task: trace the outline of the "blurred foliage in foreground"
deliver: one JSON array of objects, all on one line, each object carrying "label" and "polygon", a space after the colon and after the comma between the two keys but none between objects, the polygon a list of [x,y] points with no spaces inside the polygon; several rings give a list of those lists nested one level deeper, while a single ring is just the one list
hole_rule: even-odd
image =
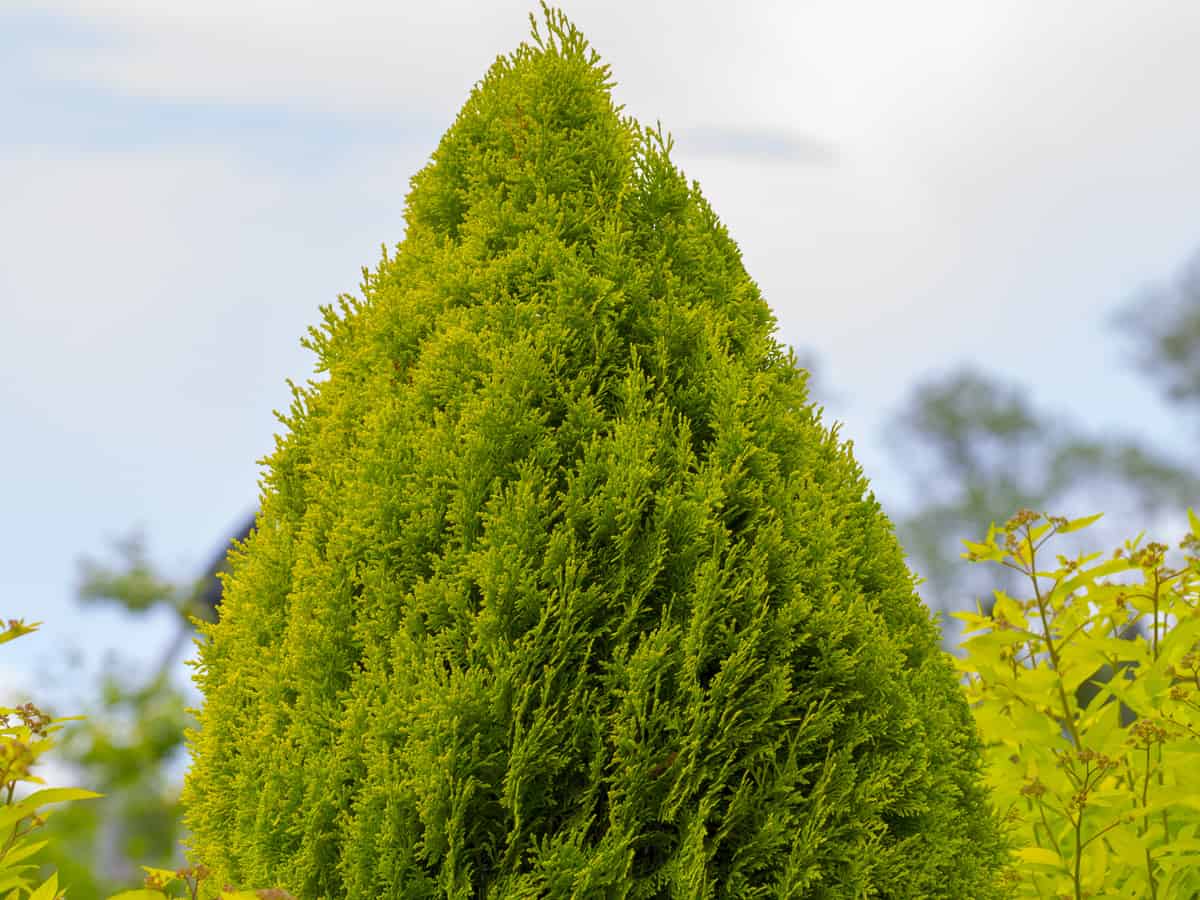
[{"label": "blurred foliage in foreground", "polygon": [[180,843],[185,836],[179,799],[181,784],[169,770],[183,758],[185,727],[194,721],[186,709],[185,692],[172,677],[180,654],[194,630],[190,617],[213,620],[220,587],[213,572],[224,563],[224,547],[202,578],[179,584],[160,575],[147,560],[141,540],[134,536],[117,544],[119,560],[113,567],[85,559],[81,565],[80,599],[84,604],[114,606],[137,616],[166,608],[178,619],[178,631],[150,676],[142,681],[127,675],[123,659],[104,674],[96,700],[81,721],[65,728],[55,756],[73,770],[72,779],[105,796],[91,803],[68,805],[47,822],[43,835],[49,842],[39,857],[44,876],[56,870],[61,884],[70,885],[71,900],[100,900],[143,880],[142,863],[161,869],[175,869],[184,862]]}]

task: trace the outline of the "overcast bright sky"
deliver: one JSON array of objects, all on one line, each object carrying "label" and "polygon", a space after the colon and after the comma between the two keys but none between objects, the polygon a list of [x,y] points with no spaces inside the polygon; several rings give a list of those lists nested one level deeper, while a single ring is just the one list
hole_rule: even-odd
[{"label": "overcast bright sky", "polygon": [[[0,533],[0,614],[46,622],[41,633],[5,647],[0,664],[10,683],[50,689],[35,664],[61,646],[112,648],[146,666],[171,639],[166,617],[141,624],[75,606],[76,560],[141,525],[154,560],[170,573],[193,577],[256,501],[258,468],[290,396],[283,380],[309,378],[313,359],[297,342],[322,305],[358,288],[361,268],[403,237],[402,204],[408,185],[491,62],[527,38],[533,1],[273,3],[265,0],[4,0],[0,10],[0,410],[4,513]],[[646,124],[659,120],[676,137],[675,162],[702,187],[778,316],[782,341],[816,355],[829,419],[839,419],[883,502],[900,504],[906,484],[886,455],[880,428],[915,381],[969,361],[1028,383],[1039,407],[1067,412],[1098,431],[1139,431],[1161,446],[1179,442],[1149,383],[1128,365],[1106,317],[1143,287],[1170,279],[1200,243],[1200,122],[1194,103],[1200,76],[1200,4],[1190,0],[914,0],[910,2],[604,2],[562,6],[614,71],[616,100]]]}]

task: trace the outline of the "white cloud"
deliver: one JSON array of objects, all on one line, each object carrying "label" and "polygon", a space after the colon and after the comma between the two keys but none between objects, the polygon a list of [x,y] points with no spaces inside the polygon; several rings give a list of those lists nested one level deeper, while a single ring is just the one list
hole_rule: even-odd
[{"label": "white cloud", "polygon": [[[126,95],[212,102],[285,104],[340,114],[452,114],[495,59],[529,38],[528,14],[538,5],[518,0],[485,4],[464,0],[420,7],[387,2],[287,3],[266,0],[160,3],[138,0],[103,2],[52,0],[35,6],[87,21],[116,38],[101,48],[39,54],[40,74],[102,85]],[[622,5],[593,1],[564,4],[567,12],[614,71],[620,100],[631,101],[630,111],[649,122],[669,110],[673,129],[710,123],[776,127],[779,117],[778,97],[770,86],[809,70],[791,51],[796,23],[786,5],[760,6],[760,15],[730,18],[726,5],[718,2]]]},{"label": "white cloud", "polygon": [[[795,160],[806,165],[805,146],[834,148],[864,189],[885,180],[897,185],[884,195],[902,194],[950,229],[960,229],[992,266],[1025,248],[1028,234],[1039,251],[1064,232],[1094,223],[1108,211],[1096,206],[1132,204],[1142,213],[1171,216],[1171,195],[1194,199],[1200,191],[1200,175],[1190,163],[1200,149],[1200,121],[1189,115],[1190,86],[1200,82],[1200,58],[1190,37],[1200,32],[1200,6],[1187,0],[1154,0],[1132,5],[1119,0],[1017,0],[987,5],[925,0],[909,4],[761,3],[735,16],[725,4],[588,2],[563,5],[615,72],[618,99],[646,123],[660,118],[696,158],[724,155],[755,167],[789,135]],[[108,49],[43,61],[63,78],[80,78],[134,95],[233,103],[277,103],[335,115],[382,115],[449,124],[472,84],[495,58],[528,37],[527,14],[537,6],[525,0],[480,4],[467,0],[421,7],[373,0],[331,4],[265,0],[190,2],[52,0],[61,14],[81,16],[126,36]],[[1180,227],[1191,204],[1180,202],[1171,224]],[[1173,244],[1152,261],[1157,269],[1179,249]],[[1141,231],[1127,226],[1117,238]]]},{"label": "white cloud", "polygon": [[706,158],[730,157],[764,163],[807,164],[826,166],[835,164],[838,156],[836,147],[824,141],[792,131],[761,128],[701,126],[673,134],[682,145],[686,145],[691,153]]},{"label": "white cloud", "polygon": [[[921,0],[914,4],[764,3],[736,16],[723,4],[589,2],[563,5],[615,72],[617,100],[646,123],[659,118],[677,137],[677,155],[732,227],[789,335],[835,357],[867,354],[905,369],[932,364],[927,344],[977,355],[989,345],[1023,338],[1029,328],[1011,310],[1030,303],[1047,327],[1062,328],[1081,312],[1111,304],[1142,281],[1165,273],[1199,238],[1189,217],[1200,197],[1200,120],[1188,115],[1189,86],[1200,82],[1200,59],[1187,39],[1200,25],[1200,6],[1184,0],[1157,0],[1131,5],[1118,0],[1017,0],[987,5]],[[253,0],[195,2],[52,0],[52,8],[125,35],[108,48],[46,61],[63,78],[80,78],[137,96],[283,104],[315,112],[413,118],[448,126],[472,84],[495,58],[528,37],[529,2],[403,5],[390,2],[290,3]],[[763,149],[781,149],[780,135],[792,140],[793,169],[763,162]],[[809,144],[837,149],[837,166],[812,167],[802,151]],[[252,203],[264,185],[252,182],[242,203]],[[159,227],[181,228],[178,214]]]}]

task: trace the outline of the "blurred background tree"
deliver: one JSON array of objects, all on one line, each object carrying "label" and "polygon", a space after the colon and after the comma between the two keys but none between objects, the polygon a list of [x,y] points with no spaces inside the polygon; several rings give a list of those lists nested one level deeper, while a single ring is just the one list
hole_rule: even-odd
[{"label": "blurred background tree", "polygon": [[[979,595],[989,610],[997,572],[961,565],[962,539],[981,537],[990,522],[1001,524],[1021,507],[1071,516],[1105,510],[1108,529],[1102,536],[1114,546],[1150,521],[1200,503],[1200,458],[1178,460],[1139,436],[1090,435],[1066,415],[1039,410],[1030,402],[1028,390],[973,368],[962,368],[916,386],[886,429],[887,442],[910,475],[918,504],[896,523],[912,567],[926,580],[921,593],[930,607],[947,613],[971,608]],[[1140,368],[1155,379],[1168,400],[1185,413],[1200,414],[1200,256],[1198,252],[1173,285],[1144,292],[1118,312],[1112,320],[1134,344]],[[1092,530],[1099,540],[1100,526]]]},{"label": "blurred background tree", "polygon": [[1139,341],[1137,361],[1140,368],[1158,382],[1167,400],[1187,414],[1200,417],[1200,251],[1197,251],[1172,284],[1152,288],[1117,314],[1115,321]]},{"label": "blurred background tree", "polygon": [[[1062,412],[1049,413],[1035,408],[1026,389],[974,368],[961,368],[916,386],[885,430],[887,442],[910,475],[917,504],[895,522],[910,565],[925,581],[919,590],[928,606],[942,615],[943,648],[955,653],[964,635],[952,612],[974,610],[977,601],[990,616],[998,590],[1025,597],[1028,581],[1014,571],[991,566],[967,566],[961,558],[963,539],[981,540],[990,522],[1000,526],[1021,507],[1073,518],[1104,511],[1106,517],[1084,536],[1056,539],[1055,552],[1067,555],[1121,546],[1126,539],[1191,507],[1200,507],[1200,458],[1176,459],[1140,436],[1090,434]],[[1200,413],[1200,256],[1198,252],[1174,284],[1141,293],[1111,319],[1134,344],[1140,368],[1154,378],[1170,403],[1186,413]],[[1085,681],[1075,696],[1084,708],[1099,689]],[[1146,634],[1142,622],[1135,622],[1119,634],[1127,640]],[[1114,675],[1106,665],[1093,679],[1103,683]],[[1122,708],[1124,723],[1133,721],[1132,711]]]},{"label": "blurred background tree", "polygon": [[[106,795],[92,803],[67,804],[49,818],[43,835],[49,842],[40,855],[43,877],[56,870],[73,900],[99,900],[142,884],[141,865],[173,869],[183,864],[179,771],[185,753],[184,728],[193,725],[184,691],[170,676],[182,649],[195,630],[190,617],[214,622],[221,589],[216,572],[224,570],[228,540],[198,580],[177,583],[164,578],[148,563],[141,538],[134,536],[117,543],[119,562],[113,567],[86,559],[81,562],[80,603],[116,606],[136,616],[166,607],[178,618],[179,628],[149,678],[141,681],[128,675],[122,660],[110,660],[100,684],[99,697],[86,712],[87,718],[64,729],[55,756],[76,771],[78,782]],[[253,523],[253,518],[234,537],[243,538]]]},{"label": "blurred background tree", "polygon": [[962,564],[962,539],[980,540],[991,522],[1001,525],[1017,510],[1024,507],[1070,517],[1105,511],[1107,521],[1090,530],[1089,541],[1117,545],[1130,535],[1132,523],[1145,523],[1165,513],[1177,514],[1200,497],[1200,468],[1174,458],[1135,437],[1092,437],[1070,423],[1066,415],[1045,413],[1032,406],[1025,390],[973,369],[961,369],[915,387],[902,411],[890,422],[889,442],[909,473],[920,504],[897,522],[897,530],[912,567],[926,580],[920,591],[928,606],[944,613],[973,609],[976,596],[990,614],[993,589],[1015,589],[1022,581],[1014,572]]}]

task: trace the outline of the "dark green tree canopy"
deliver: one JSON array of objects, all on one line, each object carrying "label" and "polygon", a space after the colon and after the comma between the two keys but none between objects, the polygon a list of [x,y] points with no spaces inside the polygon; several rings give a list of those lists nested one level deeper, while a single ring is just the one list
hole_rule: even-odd
[{"label": "dark green tree canopy", "polygon": [[1006,848],[980,782],[980,746],[971,716],[893,535],[850,452],[807,399],[804,372],[773,336],[776,322],[713,210],[669,161],[670,141],[622,116],[611,100],[609,72],[563,15],[546,9],[547,34],[495,63],[412,184],[404,242],[309,337],[327,379],[299,389],[265,477],[257,528],[233,555],[219,622],[205,627],[196,680],[206,696],[184,796],[195,858],[214,868],[217,883],[277,885],[305,898],[728,897],[992,897]]}]

